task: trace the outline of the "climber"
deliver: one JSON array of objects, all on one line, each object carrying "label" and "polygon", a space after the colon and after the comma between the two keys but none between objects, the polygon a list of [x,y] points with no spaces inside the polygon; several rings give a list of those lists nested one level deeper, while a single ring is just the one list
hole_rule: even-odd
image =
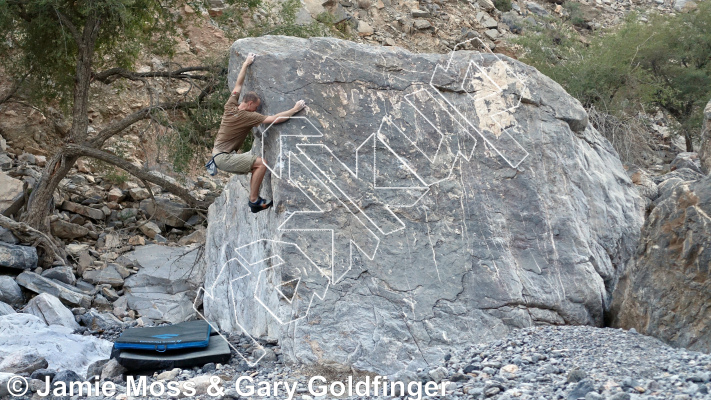
[{"label": "climber", "polygon": [[299,100],[292,109],[269,116],[263,115],[255,111],[261,106],[261,101],[255,92],[246,92],[240,104],[238,101],[248,66],[252,64],[257,55],[250,53],[243,64],[236,83],[229,99],[225,105],[220,127],[214,143],[212,153],[215,166],[221,170],[237,174],[246,174],[251,172],[250,189],[248,204],[252,212],[256,213],[269,208],[273,205],[272,201],[268,202],[259,196],[260,187],[267,170],[265,160],[253,154],[247,153],[237,153],[252,128],[260,124],[275,124],[285,122],[293,115],[305,107],[305,101]]}]

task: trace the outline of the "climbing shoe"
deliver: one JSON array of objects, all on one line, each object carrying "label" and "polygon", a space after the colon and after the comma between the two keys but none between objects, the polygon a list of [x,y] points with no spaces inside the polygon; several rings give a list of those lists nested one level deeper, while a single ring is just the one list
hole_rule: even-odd
[{"label": "climbing shoe", "polygon": [[256,213],[265,210],[273,206],[273,201],[268,202],[264,199],[262,198],[260,196],[256,202],[247,201],[252,213]]}]

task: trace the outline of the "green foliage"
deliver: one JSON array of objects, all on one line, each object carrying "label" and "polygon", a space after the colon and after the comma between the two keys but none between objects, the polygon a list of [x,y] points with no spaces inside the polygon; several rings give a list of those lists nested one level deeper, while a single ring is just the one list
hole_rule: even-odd
[{"label": "green foliage", "polygon": [[512,5],[511,0],[495,0],[494,2],[495,8],[499,10],[499,11],[506,12],[511,10],[512,9]]},{"label": "green foliage", "polygon": [[[261,0],[227,0],[226,3],[235,7],[229,7],[223,10],[222,14],[214,18],[214,19],[225,32],[227,37],[234,39],[239,38],[239,35],[235,33],[235,28],[244,26],[244,21],[242,17],[245,8],[249,11],[254,12],[254,10],[263,4]],[[189,3],[201,3],[201,1],[192,1]]]},{"label": "green foliage", "polygon": [[44,99],[53,97],[68,101],[73,88],[79,49],[72,30],[82,37],[88,22],[100,20],[98,36],[94,48],[94,70],[112,67],[130,67],[141,49],[150,44],[153,54],[170,54],[173,43],[169,36],[174,32],[177,16],[170,13],[169,9],[178,5],[179,0],[158,1],[154,0],[30,0],[24,1],[0,0],[0,54],[4,55],[0,60],[5,70],[13,75],[20,76],[31,70],[30,80],[38,90],[32,91]]},{"label": "green foliage", "polygon": [[285,0],[281,5],[280,9],[276,10],[271,4],[263,4],[269,15],[279,15],[282,22],[276,25],[262,24],[248,31],[248,36],[279,35],[292,36],[305,38],[319,36],[324,36],[328,34],[328,30],[326,26],[318,21],[314,21],[308,24],[302,25],[296,23],[297,14],[301,7],[301,0]]},{"label": "green foliage", "polygon": [[348,38],[349,36],[347,29],[348,20],[345,20],[337,22],[337,19],[335,15],[325,10],[316,17],[316,21],[326,26],[330,27],[331,32],[337,37],[344,38]]},{"label": "green foliage", "polygon": [[128,181],[130,177],[129,175],[118,168],[111,166],[109,171],[104,175],[104,179],[116,185],[120,185]]},{"label": "green foliage", "polygon": [[[119,185],[129,180],[130,176],[124,171],[117,167],[113,165],[100,160],[92,159],[90,162],[97,174],[101,175],[103,179],[109,181],[115,185]],[[124,152],[119,148],[114,153],[120,156]]]},{"label": "green foliage", "polygon": [[526,50],[521,60],[532,65],[559,83],[587,107],[593,106],[617,116],[631,115],[650,107],[660,107],[673,115],[679,124],[678,133],[686,135],[688,148],[691,142],[690,134],[698,131],[702,109],[711,96],[711,3],[705,1],[693,12],[669,16],[652,16],[648,23],[639,22],[636,15],[631,15],[616,31],[593,38],[589,45],[585,45],[571,25],[559,23],[529,33],[517,42]]},{"label": "green foliage", "polygon": [[586,26],[585,20],[583,16],[583,13],[581,9],[580,3],[572,1],[566,1],[564,4],[564,9],[568,12],[569,18],[570,23],[573,25],[581,28]]},{"label": "green foliage", "polygon": [[[230,95],[230,91],[218,89],[193,108],[185,110],[185,118],[178,118],[177,115],[166,112],[155,113],[154,118],[161,126],[171,128],[158,140],[158,144],[166,154],[168,159],[172,162],[174,171],[181,173],[188,172],[192,165],[199,165],[208,150],[212,148],[215,133],[220,124],[224,106]],[[217,70],[211,74],[212,80],[205,83],[219,88],[224,88],[228,87],[226,70]],[[226,54],[218,59],[206,59],[202,61],[209,65],[228,65],[228,58]]]}]

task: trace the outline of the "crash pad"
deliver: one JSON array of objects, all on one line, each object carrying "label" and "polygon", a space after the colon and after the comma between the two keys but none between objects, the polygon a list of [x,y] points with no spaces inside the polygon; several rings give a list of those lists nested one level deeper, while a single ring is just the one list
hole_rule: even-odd
[{"label": "crash pad", "polygon": [[209,323],[203,320],[197,320],[172,325],[156,327],[134,328],[125,330],[115,342],[114,348],[120,350],[150,350],[161,352],[194,348],[204,348],[208,347],[211,328]]},{"label": "crash pad", "polygon": [[201,366],[208,363],[227,363],[231,356],[230,348],[226,340],[221,335],[215,335],[210,337],[208,347],[204,349],[192,349],[176,350],[168,352],[160,353],[154,351],[138,350],[121,350],[117,358],[118,361],[121,365],[130,370],[157,370]]}]

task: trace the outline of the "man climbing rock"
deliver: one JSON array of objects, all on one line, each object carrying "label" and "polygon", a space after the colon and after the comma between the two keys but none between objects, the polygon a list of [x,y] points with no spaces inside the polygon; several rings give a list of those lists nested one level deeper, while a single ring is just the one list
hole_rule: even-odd
[{"label": "man climbing rock", "polygon": [[238,102],[248,66],[252,64],[257,55],[250,53],[243,64],[236,83],[229,99],[225,105],[221,125],[215,140],[212,153],[215,164],[220,170],[237,174],[246,174],[251,172],[249,206],[254,214],[272,206],[272,201],[268,202],[259,196],[260,187],[267,170],[265,162],[262,158],[250,153],[237,153],[252,128],[260,124],[275,124],[285,122],[293,115],[305,107],[304,100],[299,100],[292,109],[269,116],[265,116],[255,111],[260,107],[261,101],[255,92],[247,92],[240,103]]}]

